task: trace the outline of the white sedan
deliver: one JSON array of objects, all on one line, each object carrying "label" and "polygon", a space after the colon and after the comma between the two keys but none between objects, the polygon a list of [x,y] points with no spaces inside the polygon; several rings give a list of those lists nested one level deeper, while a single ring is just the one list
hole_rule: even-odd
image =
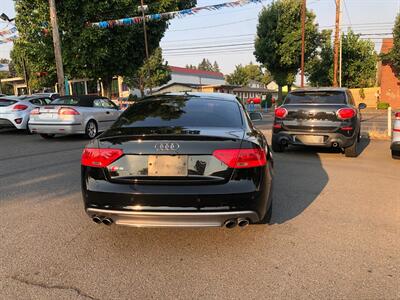
[{"label": "white sedan", "polygon": [[92,139],[100,132],[107,130],[116,120],[120,116],[121,111],[117,105],[107,98],[99,96],[86,95],[84,96],[67,96],[61,97],[53,101],[48,105],[35,109],[31,112],[29,124],[30,130],[35,133],[39,133],[42,137],[48,139],[57,135],[84,134],[88,138]]}]

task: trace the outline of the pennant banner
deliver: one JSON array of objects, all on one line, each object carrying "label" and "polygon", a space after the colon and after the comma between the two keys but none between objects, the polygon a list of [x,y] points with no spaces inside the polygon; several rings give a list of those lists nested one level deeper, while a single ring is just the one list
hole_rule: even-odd
[{"label": "pennant banner", "polygon": [[0,40],[0,44],[2,44],[6,43],[11,42],[18,38],[18,36],[16,35],[14,35],[7,38],[1,39]]},{"label": "pennant banner", "polygon": [[[235,7],[242,6],[253,3],[260,3],[266,0],[238,0],[236,1],[223,3],[214,5],[210,5],[201,7],[194,7],[194,8],[177,11],[169,12],[147,15],[144,17],[146,21],[156,21],[162,19],[171,19],[175,17],[184,17],[189,15],[193,15],[205,10],[209,11],[222,9],[228,7]],[[128,26],[141,23],[144,21],[142,16],[137,17],[133,17],[125,18],[114,20],[103,21],[92,23],[87,23],[87,26],[92,27],[107,28],[111,28],[115,26]]]},{"label": "pennant banner", "polygon": [[3,36],[15,33],[17,32],[17,28],[16,27],[12,27],[12,28],[0,31],[0,36]]}]

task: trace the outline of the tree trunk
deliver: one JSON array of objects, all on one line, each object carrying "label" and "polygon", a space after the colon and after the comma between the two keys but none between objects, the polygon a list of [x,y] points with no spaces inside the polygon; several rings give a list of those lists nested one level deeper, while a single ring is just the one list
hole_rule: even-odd
[{"label": "tree trunk", "polygon": [[278,85],[278,103],[282,103],[283,98],[282,85]]},{"label": "tree trunk", "polygon": [[292,85],[290,83],[288,86],[288,91],[289,93],[292,89]]},{"label": "tree trunk", "polygon": [[103,91],[102,95],[108,98],[111,99],[111,93],[112,79],[102,79]]}]

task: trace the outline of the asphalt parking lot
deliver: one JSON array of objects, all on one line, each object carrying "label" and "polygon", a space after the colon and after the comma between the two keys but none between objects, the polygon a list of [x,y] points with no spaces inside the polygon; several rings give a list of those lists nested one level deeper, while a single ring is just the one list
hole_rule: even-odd
[{"label": "asphalt parking lot", "polygon": [[79,137],[63,137],[48,141],[38,136],[12,132],[1,132],[0,140],[0,299],[229,299],[400,299],[400,195],[399,191],[400,161],[391,160],[388,141],[370,141],[363,138],[363,151],[357,159],[350,159],[337,152],[311,149],[299,149],[275,155],[275,180],[272,225],[256,225],[241,229],[138,229],[94,224],[84,213],[80,192],[80,154],[87,141]]}]

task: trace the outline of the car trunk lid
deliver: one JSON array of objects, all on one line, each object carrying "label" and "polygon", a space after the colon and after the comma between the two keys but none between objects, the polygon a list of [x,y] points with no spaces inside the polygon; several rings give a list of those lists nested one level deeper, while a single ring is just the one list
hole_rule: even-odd
[{"label": "car trunk lid", "polygon": [[120,148],[125,154],[106,168],[111,180],[117,180],[131,183],[136,182],[159,184],[187,183],[196,184],[215,182],[215,183],[228,181],[232,174],[232,170],[213,155],[214,151],[218,149],[236,149],[240,148],[245,130],[233,128],[211,128],[207,129],[193,128],[178,128],[133,128],[113,129],[99,138],[99,148]]}]

